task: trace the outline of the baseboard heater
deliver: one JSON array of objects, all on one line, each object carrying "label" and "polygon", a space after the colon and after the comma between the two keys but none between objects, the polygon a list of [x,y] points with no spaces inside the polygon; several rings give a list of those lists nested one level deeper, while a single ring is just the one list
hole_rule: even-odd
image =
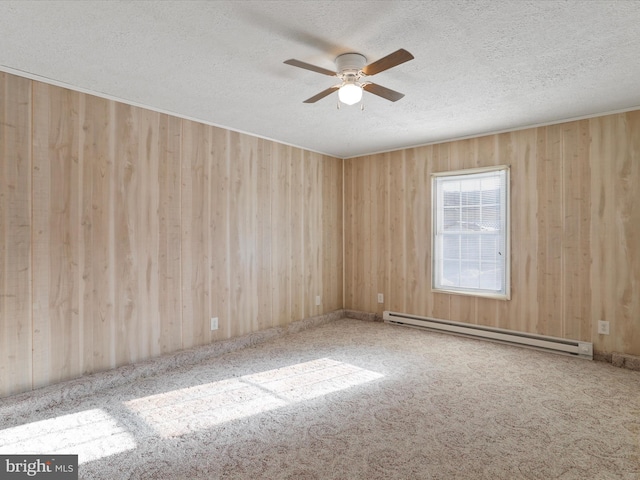
[{"label": "baseboard heater", "polygon": [[592,360],[593,356],[593,347],[592,343],[546,336],[497,328],[464,323],[406,314],[384,311],[383,318],[386,323],[448,333],[475,338],[481,338],[486,340],[530,348]]}]

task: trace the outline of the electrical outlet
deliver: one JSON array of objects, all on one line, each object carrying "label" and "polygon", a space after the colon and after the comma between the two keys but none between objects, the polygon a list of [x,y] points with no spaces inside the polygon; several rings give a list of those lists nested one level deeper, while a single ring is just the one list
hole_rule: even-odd
[{"label": "electrical outlet", "polygon": [[211,320],[211,329],[212,331],[218,329],[218,317],[212,317]]},{"label": "electrical outlet", "polygon": [[321,304],[321,296],[319,295],[316,296],[315,304],[316,306],[320,306]]},{"label": "electrical outlet", "polygon": [[378,293],[377,296],[377,302],[380,304],[384,303],[384,297],[383,293]]},{"label": "electrical outlet", "polygon": [[599,320],[598,323],[598,334],[609,335],[610,331],[609,321]]}]

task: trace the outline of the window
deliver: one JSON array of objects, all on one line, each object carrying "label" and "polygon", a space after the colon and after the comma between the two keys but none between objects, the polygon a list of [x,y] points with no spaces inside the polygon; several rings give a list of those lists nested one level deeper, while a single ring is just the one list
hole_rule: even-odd
[{"label": "window", "polygon": [[432,221],[433,240],[432,245],[432,289],[436,291],[505,299],[510,299],[509,234],[509,166],[495,167],[433,174],[432,183],[433,206]]}]

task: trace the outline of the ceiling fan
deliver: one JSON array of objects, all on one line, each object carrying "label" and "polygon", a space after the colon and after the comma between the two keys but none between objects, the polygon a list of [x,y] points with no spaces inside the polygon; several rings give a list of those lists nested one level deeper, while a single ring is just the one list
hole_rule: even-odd
[{"label": "ceiling fan", "polygon": [[287,60],[283,63],[326,75],[338,77],[340,83],[331,87],[304,101],[304,103],[315,103],[338,89],[339,101],[350,106],[361,101],[363,89],[364,90],[393,102],[402,98],[404,94],[395,91],[368,81],[367,77],[374,75],[413,59],[413,55],[404,49],[400,49],[374,62],[367,65],[365,56],[357,53],[346,53],[338,56],[335,60],[336,72],[294,59]]}]

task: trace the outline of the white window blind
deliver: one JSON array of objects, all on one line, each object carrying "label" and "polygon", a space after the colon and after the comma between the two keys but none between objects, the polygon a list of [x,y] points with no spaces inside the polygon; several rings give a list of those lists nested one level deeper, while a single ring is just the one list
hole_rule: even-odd
[{"label": "white window blind", "polygon": [[433,278],[433,290],[509,299],[509,211],[508,204],[509,168],[504,166],[495,168],[433,174],[433,192]]}]

